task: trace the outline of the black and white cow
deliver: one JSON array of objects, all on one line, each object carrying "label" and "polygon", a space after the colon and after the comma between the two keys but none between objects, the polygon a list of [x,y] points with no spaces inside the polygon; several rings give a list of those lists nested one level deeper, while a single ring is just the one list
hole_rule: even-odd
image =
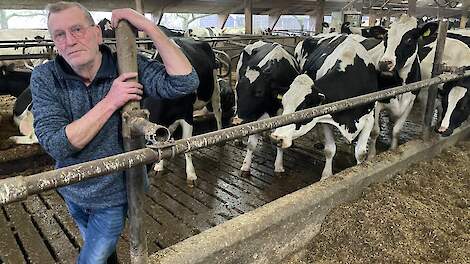
[{"label": "black and white cow", "polygon": [[222,35],[223,33],[222,29],[215,27],[207,27],[203,28],[201,27],[197,27],[195,28],[188,29],[184,32],[184,36],[187,37],[217,37]]},{"label": "black and white cow", "polygon": [[10,70],[4,67],[0,67],[0,95],[11,95],[17,98],[14,105],[13,112],[13,120],[22,136],[13,136],[9,138],[16,144],[32,144],[39,143],[34,132],[33,123],[33,116],[31,110],[31,105],[32,99],[29,84],[31,75],[31,71],[25,70]]},{"label": "black and white cow", "polygon": [[[419,59],[416,57],[417,49],[405,42],[400,45],[406,48],[401,48],[395,53],[392,47],[396,48],[398,44],[390,40],[389,35],[395,35],[401,22],[407,21],[405,17],[401,17],[399,21],[395,22],[390,28],[384,39],[385,50],[379,60],[378,67],[381,72],[387,74],[395,75],[396,83],[385,88],[407,84],[422,80],[422,75],[419,66]],[[405,122],[411,111],[418,92],[409,92],[397,96],[388,100],[381,101],[376,104],[375,113],[375,123],[374,128],[371,134],[371,139],[369,149],[369,158],[375,157],[376,151],[376,142],[380,132],[380,113],[384,110],[389,112],[390,120],[393,124],[392,133],[391,147],[392,151],[398,147],[399,134]]]},{"label": "black and white cow", "polygon": [[[282,107],[281,100],[282,95],[288,90],[289,86],[298,74],[297,65],[293,56],[289,53],[280,45],[276,43],[267,43],[262,41],[258,41],[254,43],[246,46],[241,53],[237,66],[236,101],[236,115],[231,123],[235,125],[263,119],[278,115]],[[247,152],[241,168],[241,172],[243,176],[249,176],[254,151],[261,138],[261,135],[250,135],[248,141]],[[282,161],[283,152],[281,148],[277,148],[277,154],[275,164],[275,173],[280,173],[284,172]]]},{"label": "black and white cow", "polygon": [[[418,65],[422,79],[426,79],[431,78],[432,68],[435,52],[438,25],[434,22],[426,23],[422,25],[418,25],[416,18],[403,15],[399,20],[392,24],[386,38],[386,50],[381,60],[381,65],[383,70],[405,72],[410,68],[414,61],[419,60]],[[452,132],[447,129],[453,130],[461,124],[460,120],[467,117],[462,116],[454,119],[456,124],[451,117],[453,110],[466,109],[466,105],[462,105],[461,99],[465,101],[469,84],[468,78],[461,81],[445,85],[441,93],[444,93],[442,105],[447,106],[445,111],[444,118],[438,131],[444,135],[448,135]],[[465,32],[449,32],[446,39],[442,63],[448,66],[455,67],[468,67],[470,63],[470,39]],[[456,107],[458,105],[463,107]]]},{"label": "black and white cow", "polygon": [[[220,91],[217,79],[217,75],[215,55],[209,44],[206,42],[199,41],[189,38],[177,38],[173,40],[178,45],[189,60],[199,76],[200,83],[197,89],[197,94],[192,94],[174,99],[169,99],[157,100],[153,98],[145,98],[142,106],[150,111],[150,121],[162,125],[169,127],[170,131],[174,132],[178,126],[182,126],[182,138],[188,138],[192,136],[193,128],[193,111],[201,109],[210,103],[214,112],[218,129],[222,129],[222,122],[220,98]],[[193,186],[197,178],[190,153],[185,153],[187,180],[189,186]],[[163,161],[154,165],[154,169],[158,172],[163,170]],[[153,58],[161,60],[157,52]]]},{"label": "black and white cow", "polygon": [[105,38],[115,38],[115,31],[111,24],[111,21],[106,18],[104,18],[98,22],[98,26],[100,27],[102,33],[102,37]]},{"label": "black and white cow", "polygon": [[[440,91],[442,97],[441,101],[443,110],[443,117],[440,125],[437,129],[437,132],[444,136],[448,136],[452,134],[455,128],[458,128],[463,122],[467,120],[470,115],[470,93],[468,89],[470,86],[470,78],[464,78],[466,79],[446,83]],[[470,69],[470,67],[466,69],[468,70]]]},{"label": "black and white cow", "polygon": [[17,98],[29,85],[31,75],[31,71],[27,70],[15,70],[5,66],[0,66],[0,95],[11,95]]},{"label": "black and white cow", "polygon": [[352,27],[349,22],[344,22],[341,27],[341,33],[350,34],[357,34],[367,38],[372,38],[383,39],[384,35],[388,32],[387,31],[384,27],[380,26],[373,26],[369,28],[364,28]]},{"label": "black and white cow", "polygon": [[[303,73],[296,78],[282,98],[283,114],[287,114],[326,103],[330,103],[349,98],[377,91],[378,89],[376,68],[368,50],[354,36],[337,34],[335,35],[331,35],[309,38],[299,43],[296,48],[296,57]],[[374,102],[366,105],[357,107],[331,114],[324,115],[311,120],[278,128],[271,135],[272,139],[283,148],[291,147],[293,140],[307,133],[317,124],[322,124],[323,131],[325,136],[325,152],[326,160],[324,169],[322,173],[322,180],[332,175],[332,162],[336,149],[332,128],[336,127],[343,136],[350,142],[356,139],[355,156],[358,163],[362,162],[365,158],[367,149],[367,142],[374,123]]]}]

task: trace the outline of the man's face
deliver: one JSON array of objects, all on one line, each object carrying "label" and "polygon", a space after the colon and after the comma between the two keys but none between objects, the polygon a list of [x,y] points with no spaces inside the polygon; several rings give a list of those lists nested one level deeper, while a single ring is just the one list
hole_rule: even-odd
[{"label": "man's face", "polygon": [[83,11],[77,7],[73,7],[56,13],[52,13],[49,18],[48,27],[57,49],[60,55],[74,68],[81,68],[93,63],[97,59],[99,52],[99,46],[102,42],[101,32],[98,26],[91,26]]}]

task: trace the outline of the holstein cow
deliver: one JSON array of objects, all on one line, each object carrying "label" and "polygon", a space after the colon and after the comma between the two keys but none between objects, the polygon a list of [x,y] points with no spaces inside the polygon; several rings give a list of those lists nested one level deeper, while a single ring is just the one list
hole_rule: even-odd
[{"label": "holstein cow", "polygon": [[6,94],[11,95],[17,98],[14,105],[13,112],[13,119],[19,130],[22,136],[13,136],[9,138],[16,144],[31,144],[38,143],[37,139],[34,133],[33,122],[33,117],[31,111],[31,102],[32,100],[29,85],[31,75],[31,71],[21,71],[17,70],[15,71],[9,70],[4,67],[1,67],[0,82],[0,94]]},{"label": "holstein cow", "polygon": [[[310,38],[299,43],[296,48],[296,57],[303,73],[296,78],[282,98],[283,114],[288,114],[325,103],[329,103],[377,91],[377,71],[369,53],[363,45],[353,36],[334,34]],[[283,148],[291,147],[293,140],[307,133],[317,124],[321,123],[325,137],[325,152],[326,160],[324,169],[322,173],[322,180],[332,175],[332,162],[336,149],[332,128],[336,127],[343,136],[350,142],[356,139],[355,156],[358,163],[362,162],[365,158],[367,147],[367,142],[374,123],[374,102],[331,114],[324,115],[304,122],[289,125],[276,129],[271,135],[272,139]]]},{"label": "holstein cow", "polygon": [[[410,42],[411,34],[415,34],[419,37],[418,28],[415,32],[411,32],[405,36],[406,39],[402,42],[396,40],[394,36],[396,36],[408,22],[408,16],[402,16],[398,21],[393,23],[384,38],[385,51],[379,60],[378,67],[382,73],[389,73],[397,77],[399,81],[394,85],[389,86],[397,86],[420,81],[423,77],[419,67],[420,62],[417,56],[417,48],[416,43]],[[376,151],[376,142],[380,132],[380,111],[385,110],[389,113],[390,119],[393,124],[392,133],[391,150],[396,149],[398,145],[399,134],[404,124],[412,109],[416,97],[419,92],[409,92],[397,96],[388,100],[378,102],[375,109],[375,123],[373,131],[371,135],[371,140],[369,150],[369,158],[375,157]],[[404,27],[411,30],[411,24]],[[414,29],[417,25],[415,20]]]},{"label": "holstein cow", "polygon": [[205,28],[199,27],[195,28],[192,28],[185,31],[184,34],[185,37],[217,37],[222,35],[223,34],[222,29],[215,27],[207,27]]},{"label": "holstein cow", "polygon": [[[438,23],[433,22],[418,25],[416,18],[402,15],[399,20],[392,24],[390,29],[386,37],[386,50],[381,60],[381,69],[390,71],[406,72],[408,68],[414,67],[414,61],[420,61],[418,65],[422,79],[427,79],[431,77],[432,68],[435,52]],[[441,93],[444,93],[442,105],[446,107],[443,121],[439,127],[438,131],[444,135],[449,135],[457,127],[461,124],[460,120],[467,117],[462,116],[453,120],[451,116],[453,111],[466,108],[465,104],[461,104],[468,96],[467,91],[469,87],[469,79],[467,78],[461,81],[452,83],[445,85]],[[465,67],[469,66],[470,60],[470,38],[465,34],[461,32],[449,32],[446,39],[442,63],[448,66],[455,67]]]},{"label": "holstein cow", "polygon": [[[292,55],[287,52],[280,44],[258,41],[254,43],[246,46],[241,53],[237,66],[236,101],[236,115],[233,120],[232,124],[236,125],[266,118],[278,115],[282,107],[281,100],[282,95],[288,90],[289,86],[298,74],[297,65]],[[250,170],[254,151],[261,138],[261,135],[250,135],[248,141],[247,152],[242,165],[241,170],[242,177],[250,175]],[[282,161],[283,152],[281,148],[277,148],[277,153],[274,170],[276,174],[284,172]]]},{"label": "holstein cow", "polygon": [[[174,132],[178,126],[182,126],[182,138],[188,138],[192,136],[193,128],[193,111],[201,109],[210,103],[214,112],[218,129],[222,129],[222,123],[220,97],[220,91],[217,79],[217,75],[215,55],[209,44],[206,42],[199,41],[189,38],[176,38],[175,42],[187,57],[196,71],[200,80],[200,84],[197,90],[197,94],[192,94],[174,99],[157,100],[152,98],[145,98],[142,105],[150,111],[150,121],[169,127],[170,131]],[[185,153],[187,180],[189,186],[193,186],[197,178],[190,153]],[[162,160],[153,167],[158,172],[162,171],[164,162]],[[153,58],[161,60],[157,52]]]},{"label": "holstein cow", "polygon": [[373,26],[369,28],[364,28],[352,27],[350,26],[350,22],[346,22],[342,24],[341,29],[341,33],[350,34],[357,34],[367,38],[372,38],[383,39],[385,34],[387,33],[387,30],[381,26]]}]

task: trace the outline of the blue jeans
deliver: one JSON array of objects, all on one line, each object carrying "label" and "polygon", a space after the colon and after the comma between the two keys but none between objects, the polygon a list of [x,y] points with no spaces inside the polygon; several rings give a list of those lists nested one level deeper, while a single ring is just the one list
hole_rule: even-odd
[{"label": "blue jeans", "polygon": [[91,209],[83,208],[72,202],[65,200],[67,206],[71,215],[77,224],[84,241],[84,244],[80,252],[77,263],[82,264],[95,264],[106,263],[108,258],[116,249],[116,245],[124,226],[127,213],[127,205],[101,209]]}]

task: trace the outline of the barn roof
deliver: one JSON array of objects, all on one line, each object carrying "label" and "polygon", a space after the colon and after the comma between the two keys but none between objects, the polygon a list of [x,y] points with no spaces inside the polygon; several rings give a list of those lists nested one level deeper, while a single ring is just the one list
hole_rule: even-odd
[{"label": "barn roof", "polygon": [[[244,13],[244,0],[162,0],[156,1],[146,0],[142,0],[145,11],[151,13],[159,12],[162,10],[167,13],[201,13],[205,14],[210,13],[218,14],[229,13]],[[353,7],[357,10],[362,10],[364,15],[370,12],[382,14],[393,14],[406,12],[408,4],[408,0],[325,0],[325,10],[325,14],[340,10],[344,7]],[[320,1],[324,0],[252,0],[253,4],[253,14],[267,15],[273,14],[310,15],[314,14]],[[131,7],[135,7],[135,1],[123,0],[83,0],[85,1],[78,1],[91,10],[100,11],[109,11],[116,8]],[[52,2],[47,0],[2,0],[0,3],[0,8],[5,9],[43,9],[47,3]],[[437,15],[437,8],[434,0],[417,0],[417,15]],[[446,16],[456,16],[462,14],[463,7],[441,9],[440,14]],[[466,2],[470,2],[470,0],[441,0],[438,2],[443,2],[448,1],[453,3]]]}]

